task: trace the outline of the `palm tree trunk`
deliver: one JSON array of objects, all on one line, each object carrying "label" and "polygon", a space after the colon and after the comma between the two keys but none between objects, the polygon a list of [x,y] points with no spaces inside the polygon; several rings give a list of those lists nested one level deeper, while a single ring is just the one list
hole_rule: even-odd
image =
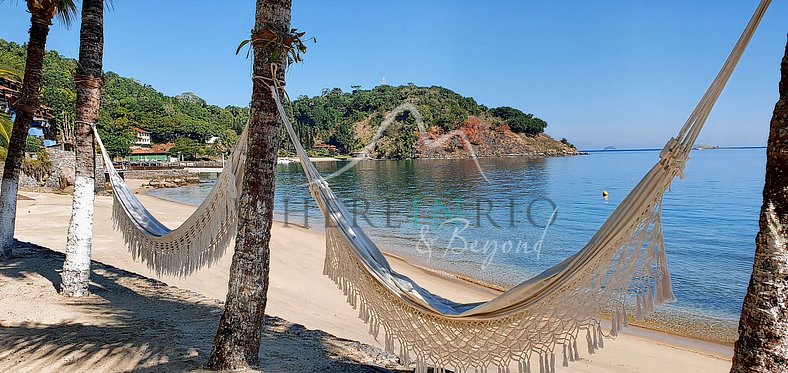
[{"label": "palm tree trunk", "polygon": [[31,13],[30,37],[27,47],[27,56],[22,90],[19,101],[15,103],[15,120],[5,162],[0,191],[0,259],[11,257],[14,243],[13,238],[15,225],[16,207],[16,196],[18,189],[20,170],[25,153],[25,145],[29,128],[33,120],[35,110],[40,107],[40,89],[46,41],[51,21],[38,13]]},{"label": "palm tree trunk", "polygon": [[[238,234],[230,272],[230,278],[224,312],[220,321],[210,358],[207,365],[210,369],[223,370],[233,370],[258,366],[261,334],[264,318],[269,280],[269,246],[274,197],[274,177],[280,120],[274,100],[267,85],[259,79],[253,79],[253,90],[251,102],[247,159],[239,200]],[[288,33],[290,26],[291,0],[257,0],[256,9],[255,30],[268,30],[281,34]],[[273,44],[256,43],[253,64],[254,76],[271,78],[270,60]],[[283,78],[285,56],[282,52],[278,58],[279,78]]]},{"label": "palm tree trunk", "polygon": [[784,371],[788,365],[788,44],[786,48],[781,67],[781,80],[779,86],[780,98],[774,109],[767,149],[766,177],[760,219],[760,231],[757,236],[753,271],[743,306],[739,327],[739,338],[736,343],[731,372],[771,372]]},{"label": "palm tree trunk", "polygon": [[94,137],[90,123],[96,123],[99,117],[103,48],[104,41],[103,32],[103,0],[83,0],[79,60],[77,73],[75,77],[77,95],[76,99],[75,150],[76,162],[72,214],[69,226],[65,260],[62,273],[62,295],[79,297],[87,294],[90,272],[93,225],[95,169],[95,158]]}]

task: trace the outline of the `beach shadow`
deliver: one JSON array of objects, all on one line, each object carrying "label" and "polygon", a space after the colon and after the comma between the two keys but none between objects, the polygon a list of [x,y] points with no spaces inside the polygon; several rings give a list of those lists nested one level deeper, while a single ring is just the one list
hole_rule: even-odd
[{"label": "beach shadow", "polygon": [[61,286],[61,272],[64,259],[64,255],[53,251],[52,253],[61,257],[59,266],[41,266],[34,269],[29,265],[24,265],[30,260],[35,260],[38,254],[40,249],[47,249],[31,243],[14,239],[14,245],[13,260],[6,262],[0,262],[0,275],[17,279],[22,279],[35,274],[42,276],[50,282],[56,292],[60,292]]},{"label": "beach shadow", "polygon": [[[5,303],[4,314],[18,314],[0,321],[0,371],[88,371],[175,372],[199,370],[207,360],[222,311],[222,303],[193,292],[169,286],[161,282],[94,261],[89,296],[77,299],[61,297],[56,291],[60,282],[59,270],[62,266],[64,255],[30,243],[18,242],[16,257],[0,265],[0,302]],[[324,371],[337,372],[381,372],[406,371],[394,356],[371,346],[344,339],[267,315],[260,354],[262,371],[270,372]]]}]

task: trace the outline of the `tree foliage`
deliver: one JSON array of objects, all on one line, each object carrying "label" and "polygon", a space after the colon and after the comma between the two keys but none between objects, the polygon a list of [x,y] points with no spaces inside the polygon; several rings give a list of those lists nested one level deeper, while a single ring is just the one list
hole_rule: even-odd
[{"label": "tree foliage", "polygon": [[[375,127],[382,123],[384,114],[405,102],[413,103],[418,109],[427,131],[443,133],[459,129],[475,134],[479,116],[502,125],[507,125],[514,132],[535,135],[543,132],[548,123],[530,114],[526,114],[519,110],[507,107],[491,109],[479,104],[472,98],[462,96],[448,89],[439,86],[423,87],[410,84],[397,87],[382,85],[366,91],[359,86],[353,86],[352,92],[343,92],[340,88],[324,89],[321,95],[314,97],[300,96],[293,102],[295,129],[307,150],[317,143],[326,143],[337,146],[342,152],[351,152],[363,145],[355,135],[354,124],[367,120]],[[414,143],[418,136],[414,117],[405,115],[414,122],[404,125],[394,124],[387,130],[383,139],[386,145],[376,147],[386,156],[408,158],[412,152],[408,147]],[[409,131],[401,135],[399,131]],[[395,146],[395,142],[403,142]],[[480,140],[475,135],[474,140]]]},{"label": "tree foliage", "polygon": [[[460,129],[478,143],[476,117],[517,133],[535,135],[543,132],[547,125],[544,120],[512,107],[489,108],[450,90],[439,86],[421,87],[411,84],[397,86],[381,85],[368,90],[355,85],[351,92],[343,92],[340,88],[324,89],[321,95],[313,97],[301,96],[293,101],[293,125],[304,147],[311,151],[317,143],[334,145],[342,154],[359,150],[363,145],[356,132],[355,124],[366,121],[374,126],[380,125],[385,114],[405,102],[413,103],[418,109],[428,132],[445,133]],[[149,85],[107,71],[101,101],[99,132],[112,156],[126,155],[134,141],[133,128],[138,127],[151,133],[153,143],[173,142],[185,137],[204,148],[194,154],[228,150],[235,142],[248,121],[248,108],[232,106],[221,108],[207,103],[194,93],[188,92],[174,97],[166,96]],[[75,60],[62,57],[56,52],[50,51],[46,53],[42,87],[43,100],[56,116],[53,122],[54,131],[47,134],[50,139],[61,126],[64,117],[74,118],[75,90],[73,80],[76,64]],[[409,158],[412,154],[410,147],[418,140],[418,132],[414,122],[392,125],[381,140],[388,145],[376,147],[379,155],[387,157]],[[21,45],[0,39],[0,73],[21,74],[24,68],[25,50]],[[201,145],[214,136],[220,137],[220,145]],[[284,151],[293,151],[288,141],[282,141]],[[411,115],[402,119],[415,120]]]},{"label": "tree foliage", "polygon": [[[99,120],[99,132],[105,144],[113,156],[128,154],[128,147],[133,144],[135,127],[151,132],[153,143],[164,143],[179,138],[189,138],[202,144],[213,136],[222,136],[228,129],[240,134],[248,118],[248,109],[232,106],[222,108],[209,104],[193,93],[188,92],[174,97],[166,96],[148,85],[131,78],[124,77],[112,72],[106,72],[102,93]],[[76,61],[62,56],[54,51],[48,51],[45,56],[41,90],[43,102],[55,117],[51,122],[54,130],[47,134],[50,139],[62,128],[64,117],[74,118],[76,93],[73,77],[76,70]],[[24,46],[0,39],[0,70],[13,79],[22,79],[26,54]]]},{"label": "tree foliage", "polygon": [[547,126],[547,123],[543,120],[531,114],[527,114],[517,109],[505,106],[492,109],[488,112],[493,116],[503,120],[514,133],[524,133],[530,135],[536,135],[542,133]]}]

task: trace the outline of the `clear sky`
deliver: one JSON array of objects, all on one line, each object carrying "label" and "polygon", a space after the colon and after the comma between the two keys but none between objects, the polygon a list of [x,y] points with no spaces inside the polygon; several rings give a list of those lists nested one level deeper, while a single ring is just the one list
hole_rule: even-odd
[{"label": "clear sky", "polygon": [[[533,113],[549,122],[547,132],[557,138],[566,137],[581,148],[616,147],[660,147],[681,125],[710,83],[757,5],[757,0],[562,1],[375,1],[293,0],[293,26],[318,38],[318,44],[310,45],[304,64],[294,67],[288,77],[289,95],[318,95],[323,88],[362,86],[369,89],[384,80],[389,84],[442,85],[490,107],[506,105]],[[215,105],[248,105],[251,87],[249,62],[233,52],[253,27],[254,1],[116,0],[106,18],[105,69],[138,79],[171,96],[190,90]],[[779,66],[788,33],[788,1],[775,1],[712,114],[699,142],[722,145],[765,145],[771,113],[778,96]],[[0,2],[0,38],[25,43],[29,24],[23,1]],[[52,29],[47,47],[77,58],[79,23],[66,30],[58,23]]]}]

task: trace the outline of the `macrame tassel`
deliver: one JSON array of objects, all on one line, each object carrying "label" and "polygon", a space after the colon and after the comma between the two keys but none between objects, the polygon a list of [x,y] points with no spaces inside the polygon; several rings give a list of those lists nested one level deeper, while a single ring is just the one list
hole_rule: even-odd
[{"label": "macrame tassel", "polygon": [[415,368],[414,373],[427,373],[428,371],[425,363],[421,361],[417,361],[416,364]]},{"label": "macrame tassel", "polygon": [[599,348],[604,348],[604,334],[603,336],[601,325],[598,328],[597,326],[597,331],[599,336],[598,339],[598,344]]},{"label": "macrame tassel", "polygon": [[661,283],[661,278],[654,283],[656,296],[655,302],[655,306],[658,307],[664,304],[665,302],[663,287]]},{"label": "macrame tassel", "polygon": [[579,361],[580,359],[577,346],[577,341],[578,340],[574,339],[572,345],[573,343],[573,351],[574,361]]},{"label": "macrame tassel", "polygon": [[626,307],[623,307],[623,326],[626,327],[624,328],[629,327],[629,317],[627,313]]},{"label": "macrame tassel", "polygon": [[567,350],[568,347],[565,343],[563,346],[563,359],[562,366],[564,367],[568,367],[569,363],[568,361]]},{"label": "macrame tassel", "polygon": [[530,364],[530,360],[529,359],[525,361],[525,373],[532,373]]},{"label": "macrame tassel", "polygon": [[613,336],[617,336],[618,318],[617,311],[613,311],[611,315],[611,328],[610,335]]},{"label": "macrame tassel", "polygon": [[677,300],[675,296],[672,288],[672,284],[670,276],[669,271],[665,258],[664,252],[662,254],[663,260],[661,282],[664,300],[666,302],[673,302]]},{"label": "macrame tassel", "polygon": [[590,326],[587,330],[586,338],[588,349],[588,353],[592,355],[594,352],[596,343],[592,341],[592,335],[591,337]]},{"label": "macrame tassel", "polygon": [[394,350],[393,345],[391,338],[387,332],[386,335],[384,337],[384,350],[388,353],[389,353],[393,354]]},{"label": "macrame tassel", "polygon": [[645,314],[650,315],[654,310],[653,294],[651,289],[647,287],[646,304],[646,309]]},{"label": "macrame tassel", "polygon": [[636,300],[636,310],[635,317],[636,321],[641,322],[645,321],[644,320],[642,306],[643,301],[641,295],[637,293]]},{"label": "macrame tassel", "polygon": [[545,362],[541,353],[539,355],[540,369],[540,373],[545,373]]},{"label": "macrame tassel", "polygon": [[551,353],[550,358],[550,373],[555,373],[555,354],[553,353]]}]

